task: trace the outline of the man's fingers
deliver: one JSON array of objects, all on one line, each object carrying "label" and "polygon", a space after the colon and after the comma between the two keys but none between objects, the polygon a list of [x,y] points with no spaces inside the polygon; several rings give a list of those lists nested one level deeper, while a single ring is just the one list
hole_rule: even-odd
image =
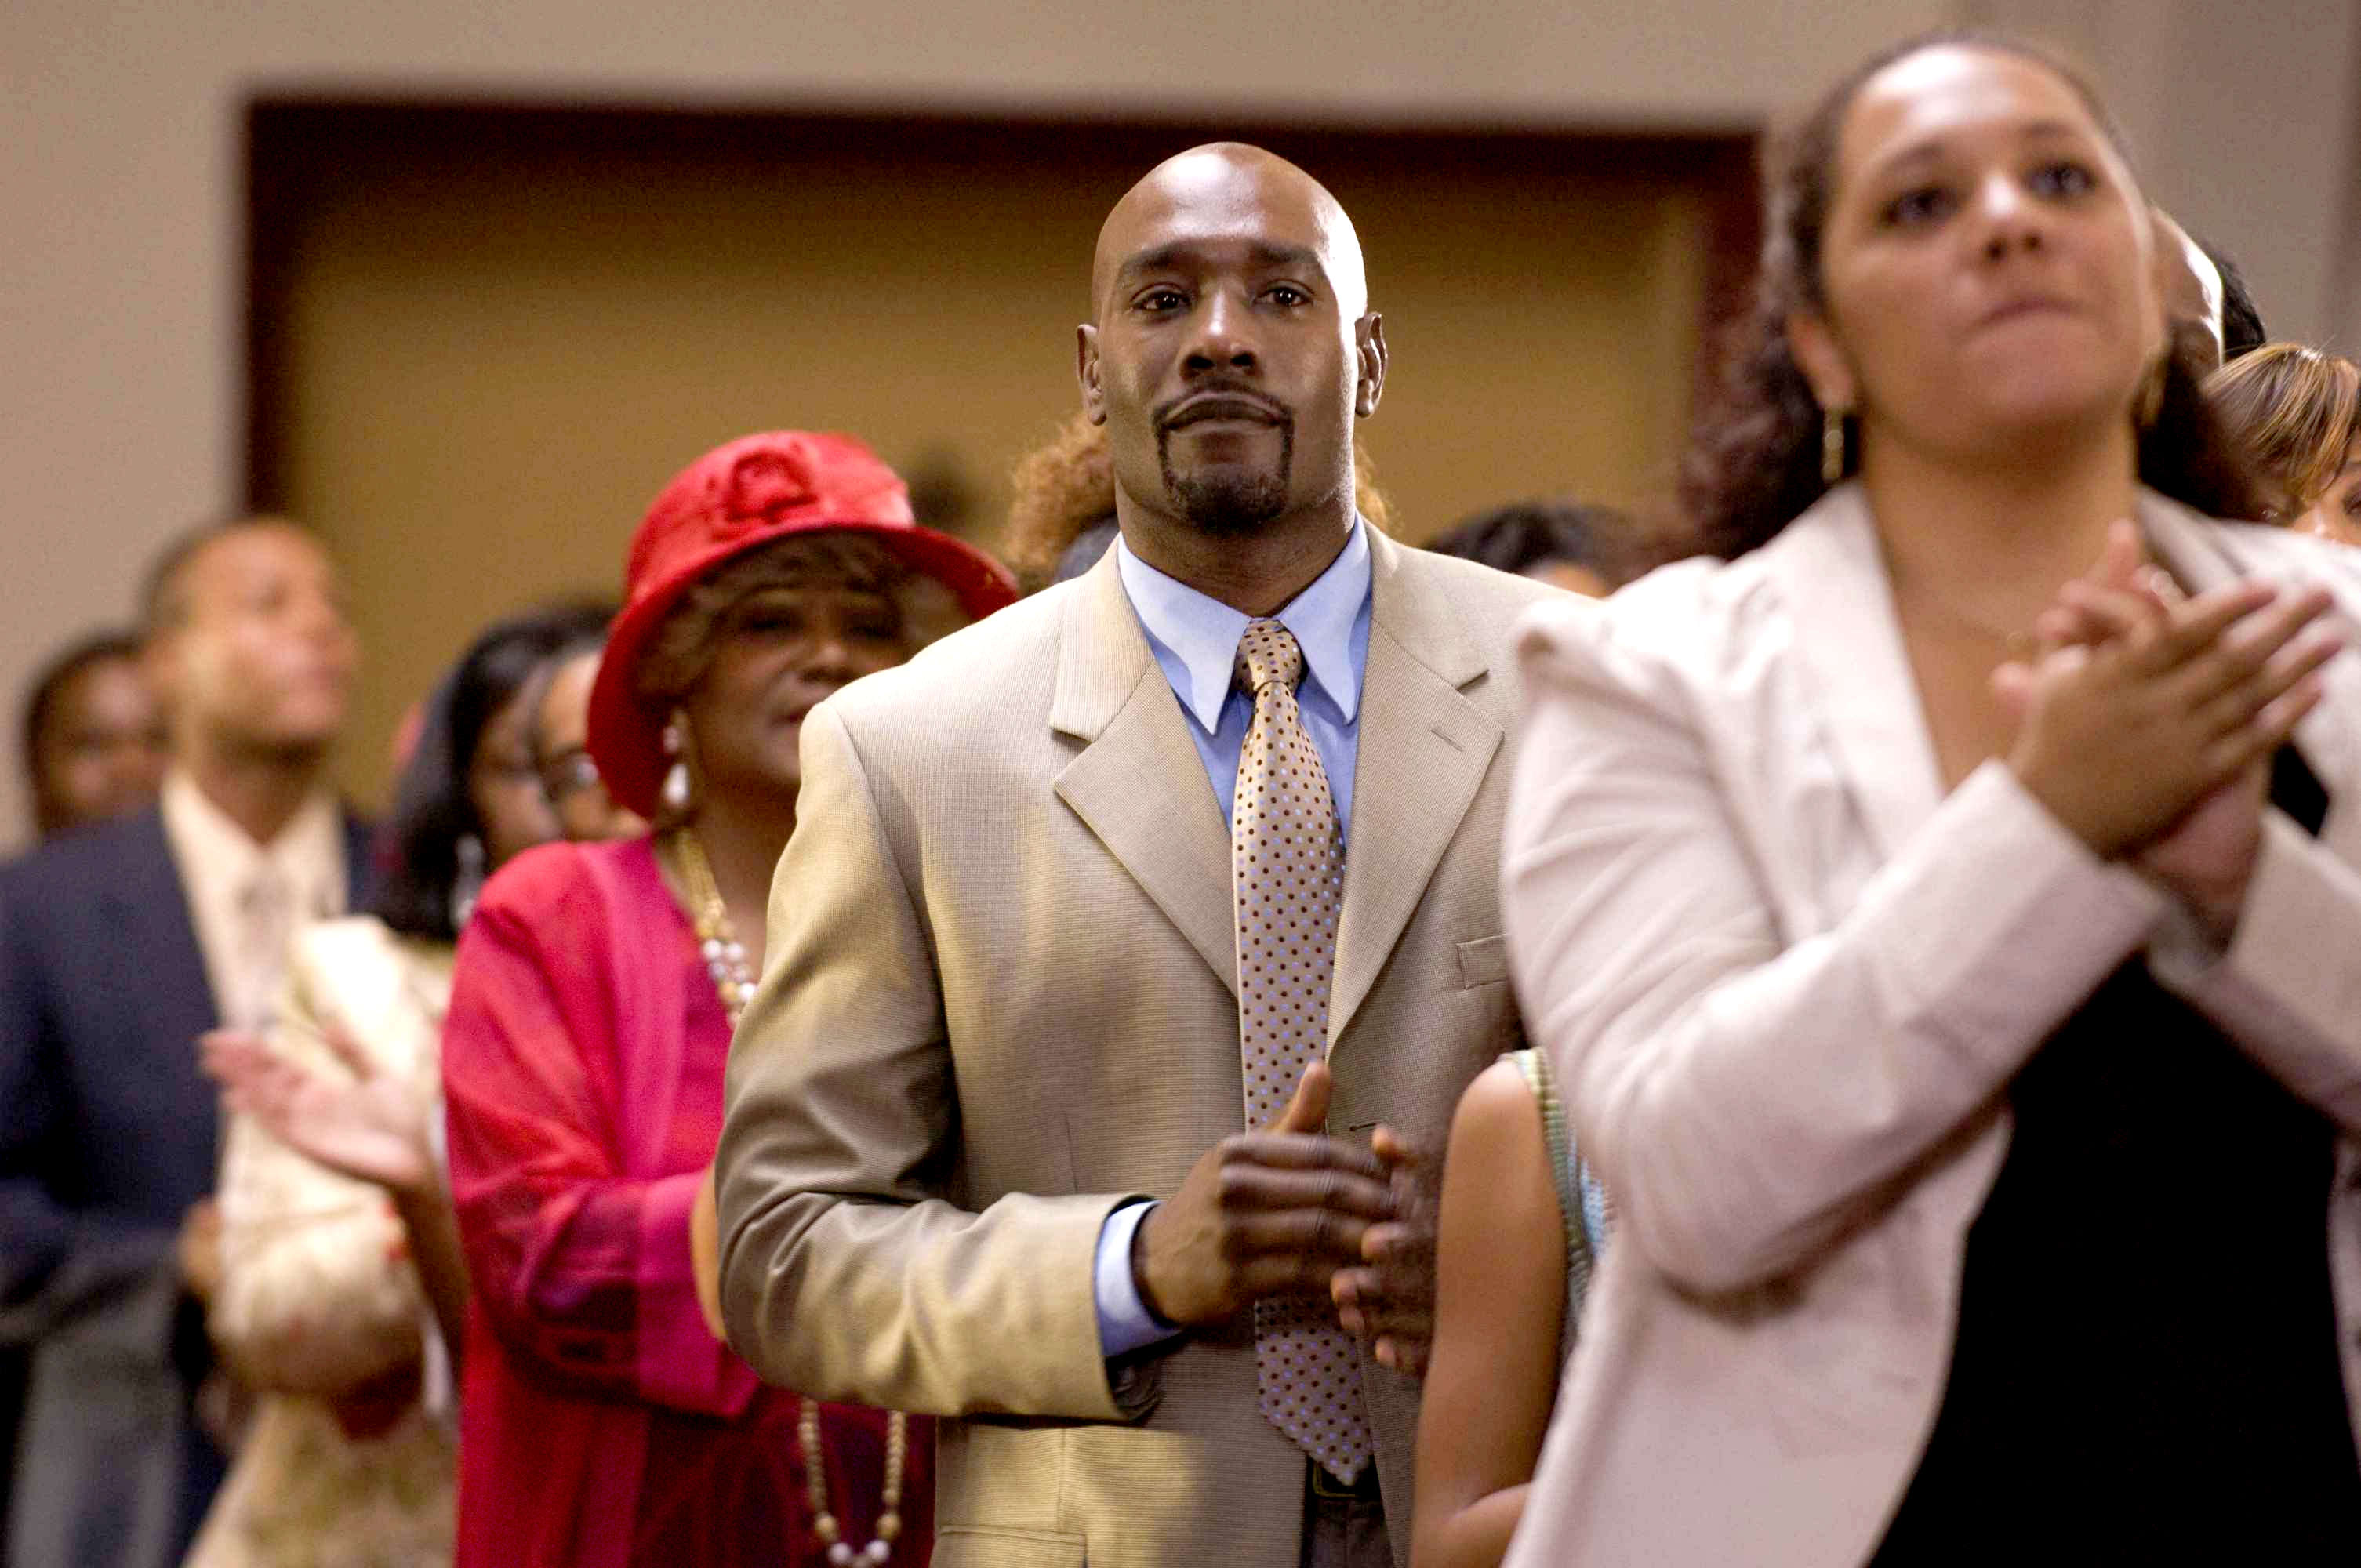
[{"label": "man's fingers", "polygon": [[1286,1134],[1317,1134],[1324,1127],[1332,1086],[1331,1075],[1325,1063],[1315,1060],[1306,1067],[1288,1104],[1268,1128],[1269,1132]]},{"label": "man's fingers", "polygon": [[1422,1153],[1405,1141],[1391,1126],[1380,1124],[1373,1132],[1370,1143],[1371,1151],[1390,1168],[1405,1171],[1417,1168],[1424,1162]]},{"label": "man's fingers", "polygon": [[1394,1218],[1397,1207],[1391,1186],[1381,1177],[1330,1167],[1283,1168],[1235,1164],[1224,1166],[1220,1176],[1220,1197],[1224,1210],[1248,1213],[1298,1211],[1332,1212],[1372,1222]]},{"label": "man's fingers", "polygon": [[1356,1141],[1315,1133],[1266,1133],[1237,1135],[1224,1146],[1224,1169],[1260,1168],[1289,1169],[1333,1168],[1360,1175],[1383,1182],[1390,1168],[1370,1147]]},{"label": "man's fingers", "polygon": [[[1351,1248],[1341,1251],[1321,1246],[1304,1239],[1316,1234],[1312,1226],[1269,1226],[1265,1236],[1277,1242],[1238,1258],[1235,1275],[1241,1297],[1248,1300],[1278,1295],[1327,1298],[1334,1271],[1349,1263]],[[1338,1220],[1334,1223],[1340,1237],[1348,1231],[1356,1243],[1358,1223]]]}]

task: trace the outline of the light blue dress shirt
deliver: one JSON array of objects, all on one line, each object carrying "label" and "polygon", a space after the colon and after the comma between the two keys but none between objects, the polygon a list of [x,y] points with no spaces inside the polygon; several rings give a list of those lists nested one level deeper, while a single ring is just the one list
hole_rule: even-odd
[{"label": "light blue dress shirt", "polygon": [[[1188,726],[1225,820],[1231,817],[1237,769],[1252,712],[1252,700],[1234,681],[1236,650],[1251,618],[1145,564],[1117,537],[1118,575],[1159,664],[1188,718]],[[1344,548],[1324,572],[1274,617],[1297,639],[1307,666],[1297,694],[1300,715],[1326,771],[1337,819],[1349,835],[1361,696],[1370,626],[1372,571],[1365,522],[1356,518]],[[1115,1212],[1103,1226],[1094,1263],[1094,1290],[1103,1354],[1115,1357],[1180,1332],[1157,1321],[1141,1300],[1130,1262],[1134,1234],[1155,1204],[1142,1201]]]}]

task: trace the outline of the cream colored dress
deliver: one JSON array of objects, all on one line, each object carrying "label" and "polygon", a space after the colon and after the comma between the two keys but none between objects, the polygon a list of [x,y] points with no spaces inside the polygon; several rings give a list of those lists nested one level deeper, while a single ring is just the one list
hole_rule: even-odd
[{"label": "cream colored dress", "polygon": [[[341,1390],[419,1365],[430,1317],[408,1250],[405,1229],[384,1190],[333,1172],[290,1149],[247,1118],[232,1117],[225,1136],[222,1185],[223,1278],[210,1321],[225,1356],[267,1387]],[[456,1481],[456,1447],[449,1426],[416,1403],[372,1436],[351,1436],[325,1398],[283,1391],[265,1393],[227,1480],[188,1560],[189,1568],[433,1568],[450,1563]],[[296,938],[272,1044],[285,1057],[321,1073],[346,1074],[319,1033],[323,1020],[337,1020],[374,1062],[432,1095],[439,1080],[439,1036],[451,989],[452,952],[447,946],[399,937],[372,917],[354,917],[309,926]]]}]

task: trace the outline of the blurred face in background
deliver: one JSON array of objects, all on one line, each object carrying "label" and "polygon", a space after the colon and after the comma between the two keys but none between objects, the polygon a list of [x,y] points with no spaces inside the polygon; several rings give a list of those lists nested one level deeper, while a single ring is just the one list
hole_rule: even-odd
[{"label": "blurred face in background", "polygon": [[174,615],[154,638],[150,663],[180,735],[231,751],[299,758],[324,751],[344,726],[358,651],[335,568],[322,547],[298,529],[281,524],[259,524],[232,530],[204,543],[180,570]]},{"label": "blurred face in background", "polygon": [[43,837],[140,808],[156,795],[169,751],[161,710],[138,659],[126,654],[96,659],[79,669],[58,688],[35,738],[31,761],[37,824]]},{"label": "blurred face in background", "polygon": [[468,767],[467,794],[482,830],[487,869],[495,869],[523,850],[561,837],[561,825],[545,793],[532,750],[530,684],[491,715],[479,736]]},{"label": "blurred face in background", "polygon": [[1915,52],[1872,76],[1855,98],[1842,127],[1821,263],[1824,311],[1799,313],[1790,323],[1791,341],[1824,406],[1857,410],[1871,462],[1879,441],[1895,442],[1927,459],[1991,461],[2127,422],[2137,389],[2165,344],[2147,205],[2107,137],[2070,84],[2037,62],[1971,46],[1939,46]]},{"label": "blurred face in background", "polygon": [[1605,579],[1596,569],[1570,560],[1552,558],[1525,568],[1520,575],[1589,598],[1606,598],[1610,591]]},{"label": "blurred face in background", "polygon": [[649,830],[645,821],[612,801],[587,749],[588,701],[600,663],[598,650],[587,650],[561,659],[550,673],[531,718],[530,746],[544,795],[562,836],[572,841],[589,841],[636,837]]},{"label": "blurred face in background", "polygon": [[700,798],[725,792],[793,799],[800,785],[799,741],[803,720],[814,706],[856,678],[900,664],[915,651],[900,604],[884,589],[815,579],[762,588],[739,600],[715,623],[709,666],[680,703],[694,745],[693,768]]},{"label": "blurred face in background", "polygon": [[2292,524],[2299,531],[2349,546],[2361,546],[2361,440],[2356,440],[2348,450],[2345,465],[2334,482]]}]

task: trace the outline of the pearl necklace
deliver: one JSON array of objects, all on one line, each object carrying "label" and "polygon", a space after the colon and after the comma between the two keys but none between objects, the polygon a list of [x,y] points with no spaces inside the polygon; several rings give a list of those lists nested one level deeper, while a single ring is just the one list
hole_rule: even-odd
[{"label": "pearl necklace", "polygon": [[[838,1568],[862,1563],[881,1567],[889,1562],[902,1529],[900,1507],[907,1453],[907,1417],[899,1411],[889,1414],[884,1485],[874,1537],[858,1551],[843,1536],[842,1525],[829,1506],[819,1402],[798,1395],[797,1431],[815,1533],[826,1547],[829,1563]],[[693,904],[689,913],[700,953],[734,1036],[755,990],[755,981],[743,945],[737,938],[708,860],[690,828],[681,827],[668,835],[668,847]]]}]

